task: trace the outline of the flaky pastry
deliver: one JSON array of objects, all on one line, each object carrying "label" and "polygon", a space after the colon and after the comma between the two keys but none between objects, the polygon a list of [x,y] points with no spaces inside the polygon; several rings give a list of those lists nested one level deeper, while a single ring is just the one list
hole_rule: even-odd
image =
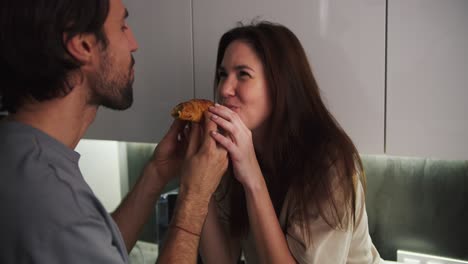
[{"label": "flaky pastry", "polygon": [[203,114],[209,107],[214,105],[214,102],[204,99],[193,99],[188,101],[180,103],[174,107],[171,113],[172,116],[179,119],[194,122],[199,122],[202,118]]}]

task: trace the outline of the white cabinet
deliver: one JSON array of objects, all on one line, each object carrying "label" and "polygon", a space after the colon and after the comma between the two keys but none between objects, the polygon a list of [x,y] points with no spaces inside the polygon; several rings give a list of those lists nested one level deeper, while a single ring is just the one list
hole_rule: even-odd
[{"label": "white cabinet", "polygon": [[158,142],[165,133],[172,121],[170,111],[175,103],[192,98],[194,95],[192,41],[192,17],[191,0],[160,0],[156,1],[146,0],[132,1],[128,0],[124,2],[128,9],[130,14],[128,21],[132,28],[139,45],[139,50],[134,54],[136,62],[135,66],[134,103],[132,107],[125,111],[113,111],[101,108],[99,110],[96,118],[84,138],[147,142]]},{"label": "white cabinet", "polygon": [[468,0],[390,0],[388,8],[388,66],[387,99],[387,153],[394,155],[405,155],[468,160],[468,14]]},{"label": "white cabinet", "polygon": [[276,0],[193,0],[195,97],[213,98],[213,83],[217,45],[222,34],[236,25],[236,21],[249,22],[254,18],[268,20],[283,24],[292,30],[298,37],[306,50],[316,78],[322,90],[326,103],[334,116],[353,140],[361,153],[370,154],[380,154],[384,152],[384,101],[385,45],[385,14],[386,0],[351,1],[345,0],[336,1],[320,0],[294,0],[290,1]]}]

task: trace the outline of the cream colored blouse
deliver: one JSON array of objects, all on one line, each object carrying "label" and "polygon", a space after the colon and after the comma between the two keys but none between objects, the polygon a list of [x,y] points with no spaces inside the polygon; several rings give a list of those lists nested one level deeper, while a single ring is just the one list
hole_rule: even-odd
[{"label": "cream colored blouse", "polygon": [[[342,264],[346,263],[351,264],[384,263],[372,242],[369,232],[367,215],[365,205],[364,191],[362,185],[358,184],[356,199],[356,218],[355,225],[347,230],[336,230],[331,228],[319,215],[313,219],[310,219],[309,226],[310,234],[313,234],[312,243],[308,246],[302,235],[298,225],[293,224],[288,227],[286,234],[286,239],[291,253],[299,264]],[[255,263],[259,263],[252,234],[251,231],[246,239],[241,241],[241,245],[245,259],[248,264]],[[287,214],[289,206],[287,198],[281,210],[280,219],[279,218],[281,227],[285,227]]]}]

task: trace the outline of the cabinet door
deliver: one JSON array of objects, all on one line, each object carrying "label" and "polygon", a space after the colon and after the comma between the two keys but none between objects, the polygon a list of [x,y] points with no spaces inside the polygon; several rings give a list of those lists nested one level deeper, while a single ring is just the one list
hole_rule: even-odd
[{"label": "cabinet door", "polygon": [[290,1],[276,0],[194,0],[194,51],[195,73],[195,97],[213,98],[213,83],[218,40],[224,32],[235,26],[238,21],[248,23],[255,18],[280,23],[291,29],[299,38],[306,51],[317,81],[322,90],[325,101],[332,113],[352,139],[361,153],[374,154],[384,153],[384,81],[385,59],[385,0],[348,1],[308,0],[294,0]]},{"label": "cabinet door", "polygon": [[174,105],[180,101],[189,99],[193,97],[193,72],[191,0],[160,0],[156,1],[146,0],[132,1],[126,0],[125,3],[130,15],[128,21],[139,44],[139,49],[134,55],[136,62],[135,66],[134,103],[132,107],[125,111],[116,111],[100,108],[95,121],[91,126],[85,137],[93,139],[102,139],[144,142],[158,142],[166,132],[172,120],[170,111]]},{"label": "cabinet door", "polygon": [[387,96],[388,104],[387,115],[388,119],[387,128],[387,149],[389,154],[405,155],[468,160],[468,86],[468,0],[390,0],[388,14],[388,87]]}]

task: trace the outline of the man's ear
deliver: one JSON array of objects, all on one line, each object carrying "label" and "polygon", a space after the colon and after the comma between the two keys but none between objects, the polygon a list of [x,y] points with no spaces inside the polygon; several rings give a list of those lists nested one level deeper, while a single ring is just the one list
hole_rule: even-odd
[{"label": "man's ear", "polygon": [[77,60],[84,64],[91,61],[95,47],[96,49],[98,44],[97,45],[96,37],[92,34],[79,34],[74,36],[67,41],[67,37],[64,36],[65,45],[70,55],[71,55]]}]

